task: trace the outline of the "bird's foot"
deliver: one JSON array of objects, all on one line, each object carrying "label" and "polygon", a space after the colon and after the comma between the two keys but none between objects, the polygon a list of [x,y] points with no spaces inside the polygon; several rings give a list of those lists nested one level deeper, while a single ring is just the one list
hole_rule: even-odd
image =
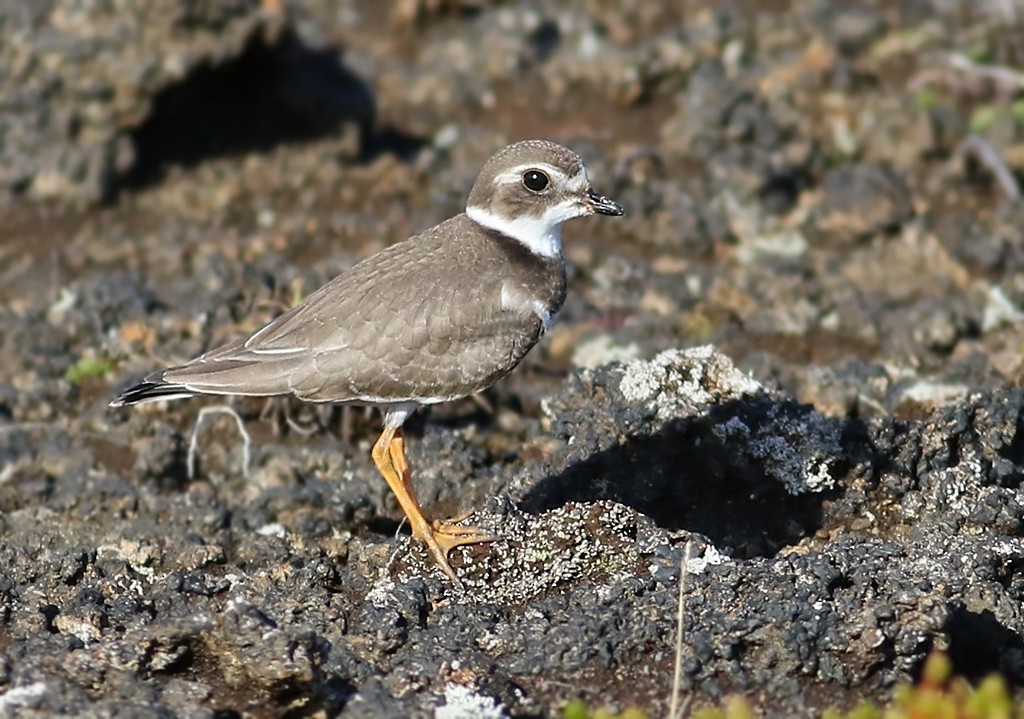
[{"label": "bird's foot", "polygon": [[459,525],[449,520],[448,522],[434,521],[429,524],[426,532],[416,534],[418,538],[426,544],[434,559],[443,571],[455,584],[461,588],[461,583],[448,561],[448,553],[456,547],[473,544],[492,542],[499,538],[477,527]]}]

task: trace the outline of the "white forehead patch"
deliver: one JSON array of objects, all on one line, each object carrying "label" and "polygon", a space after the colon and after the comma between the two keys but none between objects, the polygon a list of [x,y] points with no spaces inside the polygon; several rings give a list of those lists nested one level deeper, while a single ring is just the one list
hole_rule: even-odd
[{"label": "white forehead patch", "polygon": [[586,168],[581,165],[580,172],[568,180],[568,188],[571,192],[582,194],[587,192],[590,188],[590,182]]}]

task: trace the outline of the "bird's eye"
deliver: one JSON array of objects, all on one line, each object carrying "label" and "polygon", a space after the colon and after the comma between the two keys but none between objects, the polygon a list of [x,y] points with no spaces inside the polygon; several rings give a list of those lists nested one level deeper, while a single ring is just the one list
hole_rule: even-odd
[{"label": "bird's eye", "polygon": [[549,182],[549,178],[544,172],[534,169],[524,172],[523,179],[523,183],[526,188],[534,192],[540,192],[547,188]]}]

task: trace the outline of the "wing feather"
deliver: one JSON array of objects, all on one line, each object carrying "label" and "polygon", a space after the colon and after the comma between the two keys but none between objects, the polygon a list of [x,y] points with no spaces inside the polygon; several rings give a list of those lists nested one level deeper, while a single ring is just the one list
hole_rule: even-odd
[{"label": "wing feather", "polygon": [[[419,397],[446,398],[468,394],[488,386],[516,364],[540,335],[540,319],[501,307],[500,265],[487,238],[474,233],[469,220],[462,214],[399,245],[393,245],[332,280],[299,304],[247,338],[214,350],[186,364],[163,372],[160,380],[197,393],[257,395],[292,394],[309,401],[400,400]],[[453,250],[452,234],[460,238]]]}]

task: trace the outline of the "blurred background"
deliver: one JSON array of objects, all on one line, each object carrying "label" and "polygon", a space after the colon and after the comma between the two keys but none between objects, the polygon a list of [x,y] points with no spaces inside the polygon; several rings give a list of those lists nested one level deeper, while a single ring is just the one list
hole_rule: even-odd
[{"label": "blurred background", "polygon": [[361,257],[459,211],[477,171],[490,152],[512,140],[543,136],[569,144],[584,156],[596,186],[628,207],[628,221],[571,226],[566,233],[573,280],[569,303],[549,342],[528,362],[557,376],[572,368],[649,355],[658,349],[712,342],[757,377],[772,380],[827,412],[870,414],[956,399],[968,388],[1016,382],[1020,369],[1024,247],[1019,182],[1024,155],[1024,8],[1011,0],[919,2],[494,2],[483,0],[140,2],[13,1],[6,4],[0,49],[0,298],[5,308],[4,361],[35,396],[22,419],[54,400],[42,386],[82,373],[99,394],[110,390],[108,371],[159,347],[162,360],[177,361],[265,320]]}]

